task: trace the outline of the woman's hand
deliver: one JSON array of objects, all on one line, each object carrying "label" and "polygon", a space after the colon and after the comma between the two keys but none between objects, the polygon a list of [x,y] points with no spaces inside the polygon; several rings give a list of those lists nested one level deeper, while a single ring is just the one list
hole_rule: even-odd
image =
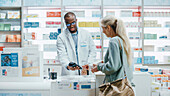
[{"label": "woman's hand", "polygon": [[97,64],[93,64],[93,68],[91,69],[92,73],[100,71],[97,69]]}]

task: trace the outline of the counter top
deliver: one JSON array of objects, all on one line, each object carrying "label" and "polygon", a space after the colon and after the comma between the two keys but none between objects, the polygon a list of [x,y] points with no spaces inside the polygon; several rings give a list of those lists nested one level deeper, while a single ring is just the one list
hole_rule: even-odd
[{"label": "counter top", "polygon": [[6,89],[11,90],[15,89],[16,90],[50,90],[51,83],[47,80],[42,81],[44,82],[0,82],[0,90],[5,90]]}]

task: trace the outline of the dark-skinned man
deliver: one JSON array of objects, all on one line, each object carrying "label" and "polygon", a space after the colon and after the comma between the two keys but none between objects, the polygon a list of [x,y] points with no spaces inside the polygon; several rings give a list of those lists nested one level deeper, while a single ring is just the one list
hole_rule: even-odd
[{"label": "dark-skinned man", "polygon": [[[89,65],[92,65],[96,57],[96,53],[95,48],[96,48],[93,41],[91,35],[87,32],[89,31],[83,30],[77,27],[77,21],[76,16],[73,12],[69,12],[64,15],[64,17],[65,23],[67,28],[58,36],[57,43],[57,48],[58,58],[60,62],[62,65],[62,75],[81,75],[81,73],[82,73],[80,68],[89,68]],[[69,66],[71,65],[77,65],[75,66]]]}]

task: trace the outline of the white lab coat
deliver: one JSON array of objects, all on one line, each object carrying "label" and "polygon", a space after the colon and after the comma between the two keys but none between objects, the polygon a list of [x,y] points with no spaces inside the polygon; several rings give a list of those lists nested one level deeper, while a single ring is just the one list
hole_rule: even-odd
[{"label": "white lab coat", "polygon": [[[77,60],[75,46],[74,41],[71,34],[68,29],[65,29],[64,32],[63,32],[58,36],[57,43],[57,50],[58,58],[60,62],[62,65],[62,75],[77,75],[78,73],[77,69],[76,71],[67,70],[66,67],[70,62],[75,62],[77,65]],[[96,48],[91,36],[88,32],[88,31],[80,29],[78,29],[78,43],[77,47],[79,63],[80,66],[87,64],[93,64],[94,61],[96,57]]]}]

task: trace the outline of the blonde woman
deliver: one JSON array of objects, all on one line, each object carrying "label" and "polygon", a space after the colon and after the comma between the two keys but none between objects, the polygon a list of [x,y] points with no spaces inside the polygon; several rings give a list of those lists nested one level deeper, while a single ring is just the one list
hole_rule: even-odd
[{"label": "blonde woman", "polygon": [[[124,68],[126,73],[127,78],[131,83],[132,87],[134,87],[134,85],[132,81],[133,77],[132,68],[131,48],[129,40],[126,34],[125,28],[123,23],[122,20],[118,19],[117,19],[113,16],[105,16],[101,21],[101,26],[103,30],[103,32],[107,37],[111,37],[110,41],[109,42],[109,46],[105,55],[104,59],[104,63],[100,63],[97,65],[98,64],[93,64],[93,68],[90,70],[93,72],[101,71],[101,72],[105,73],[105,78],[106,82],[110,82],[124,77]],[[120,54],[122,54],[121,57],[122,55],[123,66],[122,64]],[[121,46],[122,46],[122,50],[120,50],[120,47]],[[119,45],[120,43],[120,46]]]}]

